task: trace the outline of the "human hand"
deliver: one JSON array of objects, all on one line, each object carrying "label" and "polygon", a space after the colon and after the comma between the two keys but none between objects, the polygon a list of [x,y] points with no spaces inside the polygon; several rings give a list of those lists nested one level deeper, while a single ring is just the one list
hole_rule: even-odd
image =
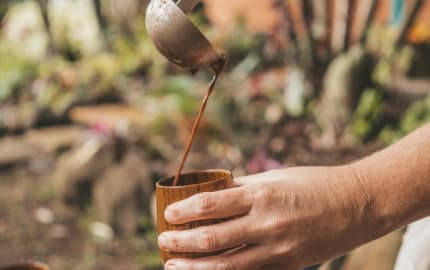
[{"label": "human hand", "polygon": [[160,248],[174,252],[209,252],[221,250],[230,250],[222,255],[198,259],[177,259],[168,261],[164,268],[168,270],[258,270],[262,269],[295,270],[314,264],[344,253],[359,245],[368,241],[383,233],[373,228],[378,222],[373,218],[372,199],[366,187],[349,166],[341,167],[307,167],[283,169],[235,179],[237,188],[215,192],[198,194],[186,200],[173,204],[166,209],[165,219],[172,224],[180,224],[198,220],[217,219],[230,219],[219,224],[198,228],[186,231],[166,232],[160,235],[158,241]]}]

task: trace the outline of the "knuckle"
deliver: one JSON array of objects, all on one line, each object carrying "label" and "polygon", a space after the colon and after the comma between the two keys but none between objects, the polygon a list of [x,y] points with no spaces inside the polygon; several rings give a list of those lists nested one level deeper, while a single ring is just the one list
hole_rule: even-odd
[{"label": "knuckle", "polygon": [[295,243],[287,242],[282,244],[278,245],[271,249],[270,259],[278,261],[281,260],[286,268],[287,269],[302,269],[299,266],[297,254],[297,248]]},{"label": "knuckle", "polygon": [[170,245],[169,245],[171,249],[175,251],[180,250],[182,249],[182,245],[181,245],[179,240],[176,236],[172,236],[170,239]]},{"label": "knuckle", "polygon": [[215,232],[211,230],[205,229],[200,232],[198,238],[198,244],[201,249],[208,251],[216,250],[218,247],[218,243],[217,238]]},{"label": "knuckle", "polygon": [[202,193],[197,195],[196,194],[195,201],[196,210],[198,214],[209,214],[213,212],[215,208],[216,202],[212,194],[208,193]]},{"label": "knuckle", "polygon": [[262,184],[261,186],[260,184],[254,193],[254,200],[262,202],[266,202],[271,200],[271,199],[274,194],[274,188],[270,185],[264,185]]},{"label": "knuckle", "polygon": [[277,245],[273,248],[271,250],[272,254],[271,254],[273,258],[277,258],[281,257],[284,258],[291,263],[291,253],[292,249],[291,245],[287,243],[282,243],[284,244]]},{"label": "knuckle", "polygon": [[270,224],[272,229],[276,232],[280,231],[284,231],[286,226],[286,225],[282,217],[276,216],[275,215],[272,219],[271,224]]},{"label": "knuckle", "polygon": [[227,258],[222,258],[217,262],[215,270],[238,270],[237,266],[229,259]]},{"label": "knuckle", "polygon": [[273,216],[269,218],[264,222],[262,222],[260,229],[262,233],[267,232],[265,233],[270,232],[269,235],[275,239],[284,234],[286,230],[288,225],[285,221],[284,218],[277,216]]}]

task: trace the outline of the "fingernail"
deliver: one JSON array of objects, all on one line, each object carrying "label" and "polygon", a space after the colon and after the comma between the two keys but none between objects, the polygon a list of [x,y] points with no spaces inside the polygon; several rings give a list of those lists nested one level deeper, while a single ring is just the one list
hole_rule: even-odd
[{"label": "fingernail", "polygon": [[168,250],[168,245],[166,237],[164,235],[160,235],[158,238],[158,244],[161,249]]},{"label": "fingernail", "polygon": [[175,263],[167,263],[165,266],[165,270],[176,270],[178,269]]}]

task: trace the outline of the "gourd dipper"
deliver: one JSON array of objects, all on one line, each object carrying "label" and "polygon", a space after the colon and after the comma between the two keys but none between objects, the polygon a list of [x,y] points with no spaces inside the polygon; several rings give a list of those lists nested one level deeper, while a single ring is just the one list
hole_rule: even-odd
[{"label": "gourd dipper", "polygon": [[224,66],[225,62],[225,57],[217,52],[213,46],[197,27],[190,20],[187,15],[201,0],[179,0],[177,3],[172,0],[152,0],[149,4],[146,15],[146,28],[157,49],[170,61],[184,68],[194,71],[210,67],[218,74]]}]

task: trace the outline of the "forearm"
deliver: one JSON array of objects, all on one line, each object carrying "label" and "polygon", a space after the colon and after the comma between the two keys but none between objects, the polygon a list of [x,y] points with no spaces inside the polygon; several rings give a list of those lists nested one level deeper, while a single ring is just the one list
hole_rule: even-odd
[{"label": "forearm", "polygon": [[400,141],[384,150],[351,165],[357,177],[367,189],[370,199],[368,203],[372,205],[373,214],[381,229],[386,231],[390,231],[407,224],[411,222],[430,215],[430,125],[426,125]]}]

